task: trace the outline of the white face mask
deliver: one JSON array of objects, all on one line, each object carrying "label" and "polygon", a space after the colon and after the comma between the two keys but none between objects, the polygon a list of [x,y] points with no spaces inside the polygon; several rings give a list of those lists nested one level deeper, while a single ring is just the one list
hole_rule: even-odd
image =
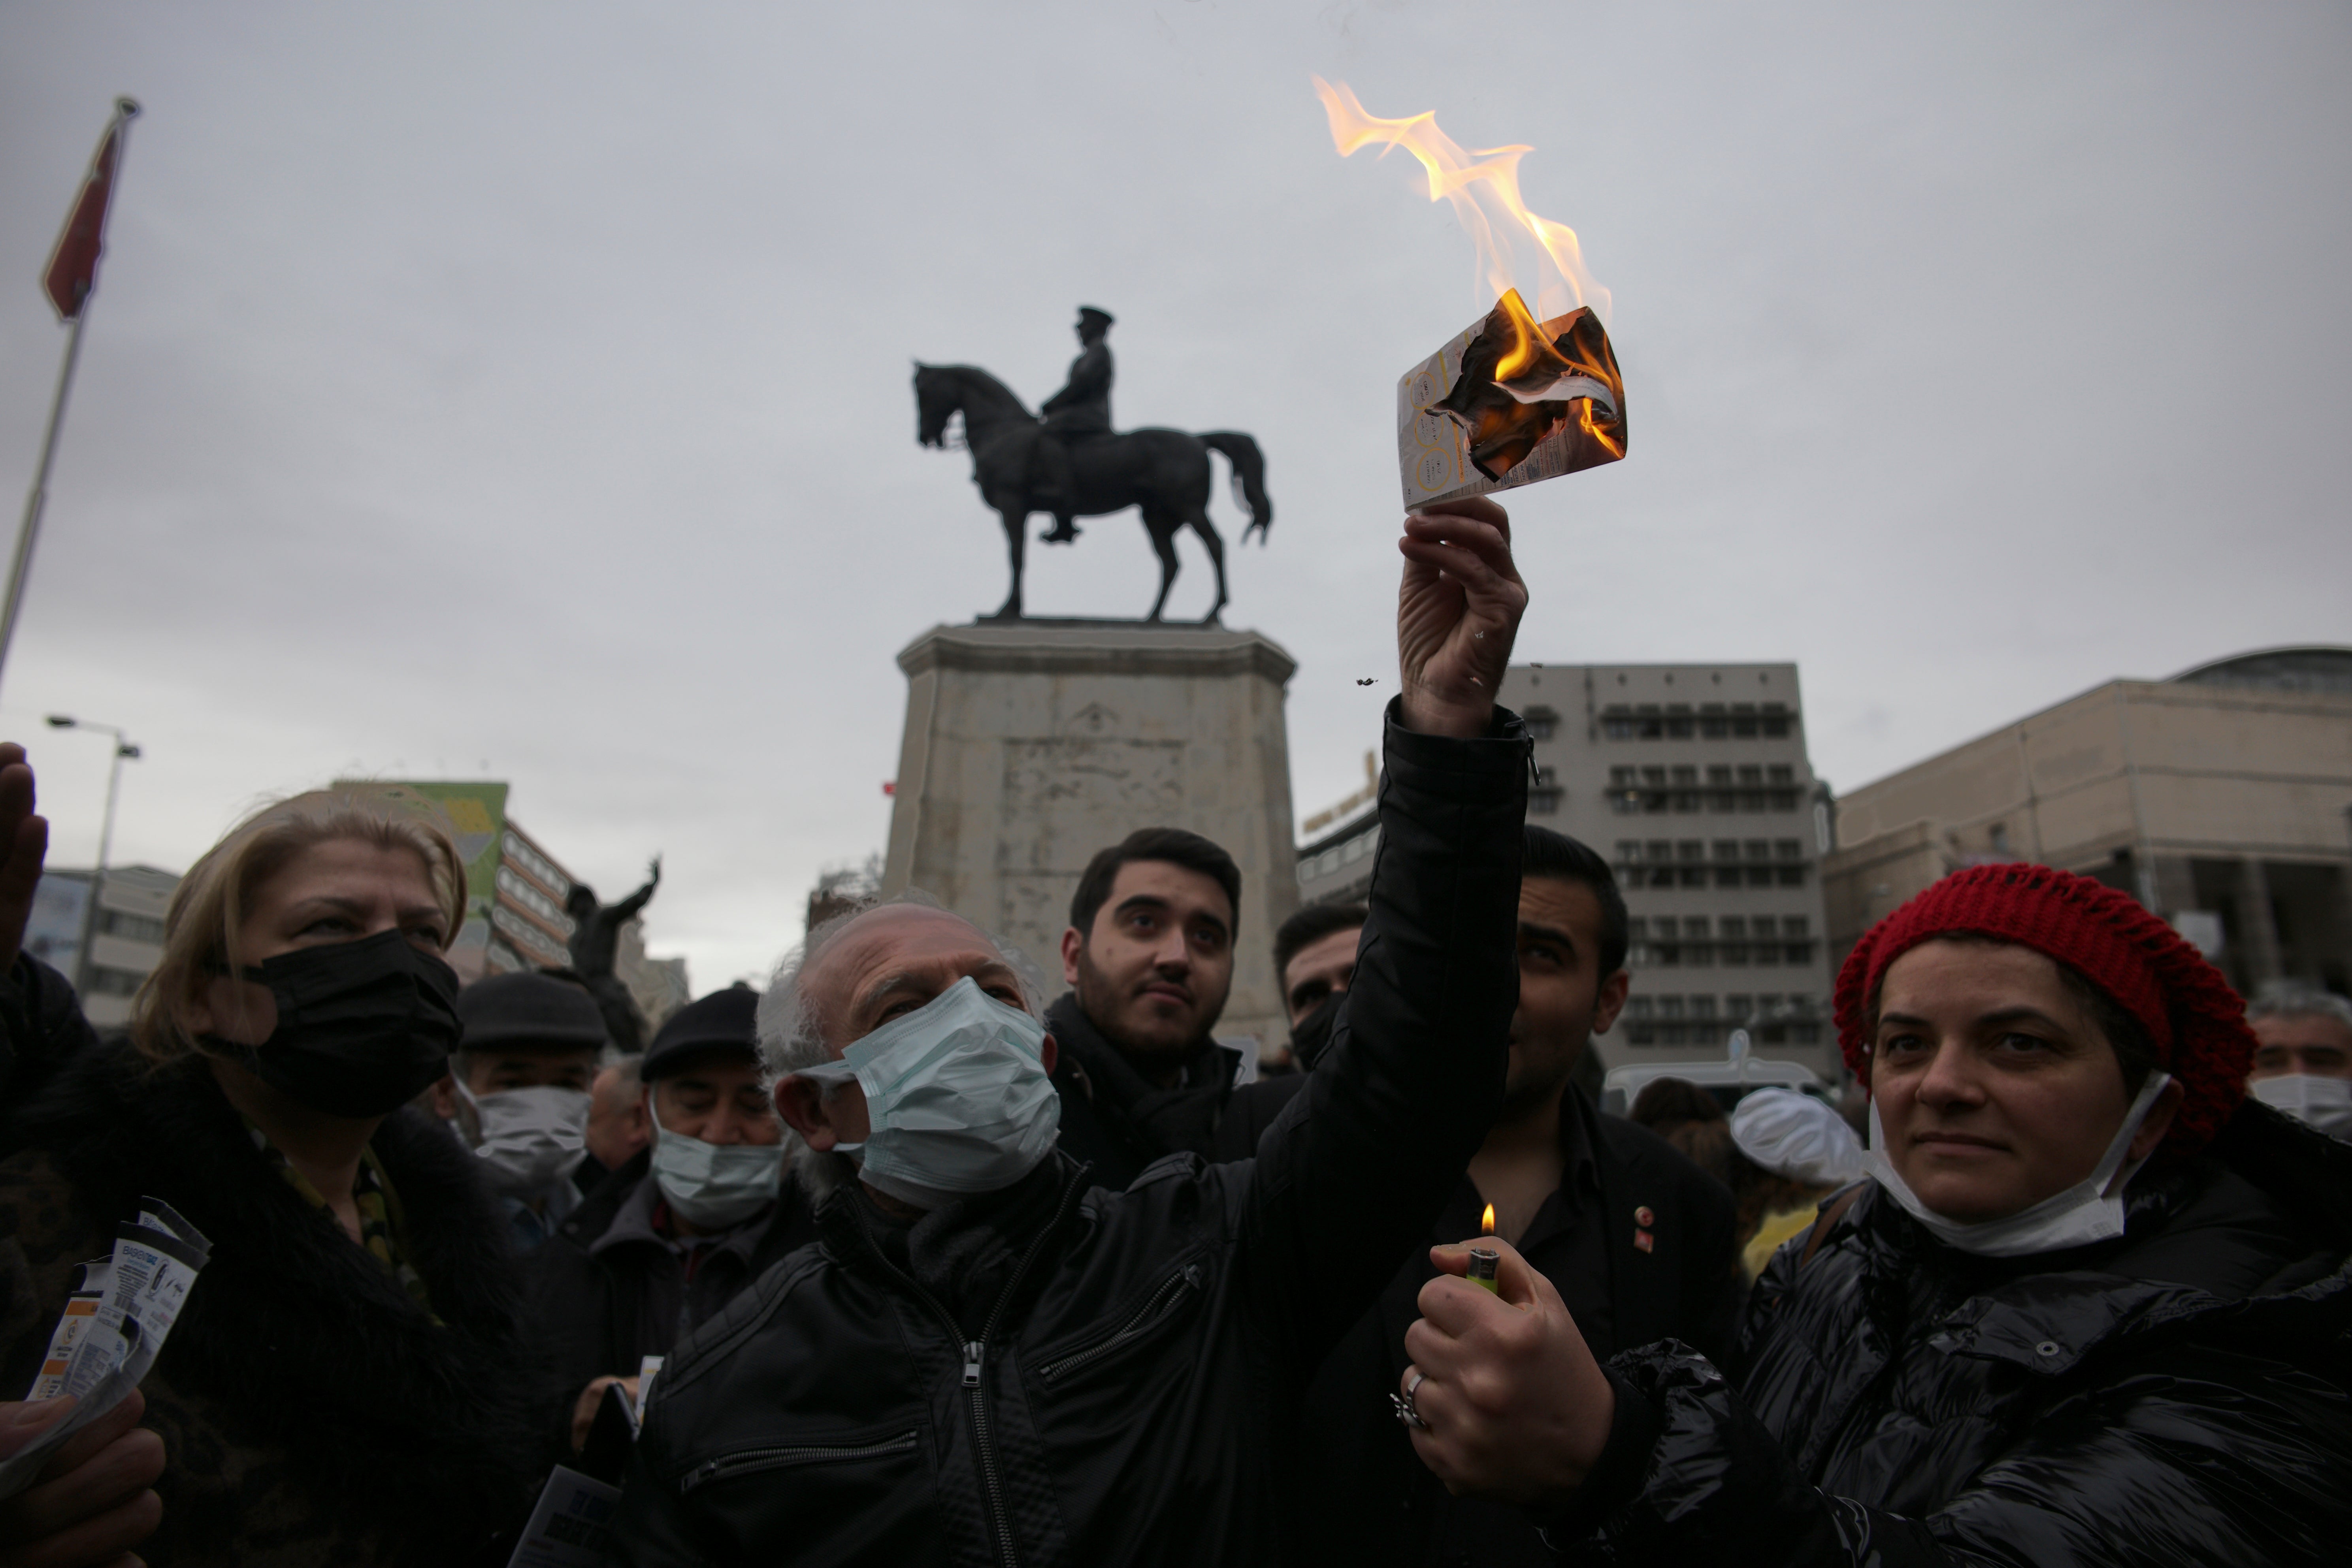
[{"label": "white face mask", "polygon": [[1058,1127],[1060,1102],[1042,1060],[1045,1026],[1028,1014],[992,999],[967,976],[926,1005],[890,1022],[849,1046],[842,1058],[795,1074],[827,1087],[855,1079],[865,1091],[870,1131],[864,1144],[837,1146],[859,1163],[861,1178],[877,1190],[908,1203],[933,1209],[961,1195],[1001,1190],[1026,1176],[1052,1152]]},{"label": "white face mask", "polygon": [[1924,1226],[1946,1244],[1979,1256],[2017,1257],[2084,1246],[2124,1235],[2126,1215],[2122,1194],[2145,1160],[2124,1169],[2127,1149],[2170,1077],[2152,1071],[2098,1163],[2084,1180],[2011,1215],[1972,1225],[1953,1221],[1930,1209],[1912,1191],[1884,1153],[1885,1140],[1875,1095],[1870,1102],[1871,1147],[1864,1158],[1869,1174]]},{"label": "white face mask", "polygon": [[2258,1100],[2330,1135],[2352,1142],[2352,1078],[2295,1074],[2258,1079],[2249,1085],[2249,1092]]},{"label": "white face mask", "polygon": [[503,1195],[526,1198],[539,1194],[571,1174],[585,1156],[584,1138],[591,1098],[585,1090],[549,1085],[499,1090],[477,1097],[453,1075],[457,1093],[473,1115],[472,1144],[491,1188]]},{"label": "white face mask", "polygon": [[775,1200],[780,1188],[783,1156],[782,1144],[716,1144],[664,1128],[649,1096],[648,1113],[654,1136],[650,1171],[667,1202],[688,1222],[708,1229],[725,1229],[751,1217]]}]

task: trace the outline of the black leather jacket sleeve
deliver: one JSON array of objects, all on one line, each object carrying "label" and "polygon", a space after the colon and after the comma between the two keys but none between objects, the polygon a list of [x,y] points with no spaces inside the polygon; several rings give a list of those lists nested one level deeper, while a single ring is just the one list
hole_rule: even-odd
[{"label": "black leather jacket sleeve", "polygon": [[1239,1259],[1255,1315],[1275,1343],[1277,1363],[1307,1375],[1425,1237],[1500,1108],[1518,984],[1515,927],[1530,746],[1522,722],[1500,709],[1487,738],[1453,741],[1404,731],[1391,705],[1379,806],[1381,837],[1354,975],[1336,1024],[1330,1050],[1264,1138],[1241,1221]]},{"label": "black leather jacket sleeve", "polygon": [[2074,1568],[2181,1562],[2242,1564],[2329,1561],[2352,1527],[2340,1469],[2352,1441],[2344,1396],[2321,1380],[2281,1376],[2278,1363],[2199,1348],[2138,1374],[2111,1378],[2059,1405],[1933,1513],[1913,1518],[1829,1494],[1812,1485],[1712,1363],[1673,1341],[1613,1357],[1608,1369],[1621,1407],[1600,1466],[1577,1503],[1546,1525],[1546,1538],[1568,1563],[1620,1564],[1735,1562],[1773,1568],[1968,1568],[1996,1564],[2071,1565]]}]

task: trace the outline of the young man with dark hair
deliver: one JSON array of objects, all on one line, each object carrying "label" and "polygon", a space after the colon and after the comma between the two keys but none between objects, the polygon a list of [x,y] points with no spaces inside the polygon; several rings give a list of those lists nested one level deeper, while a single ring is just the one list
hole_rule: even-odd
[{"label": "young man with dark hair", "polygon": [[1053,1080],[1062,1100],[1059,1147],[1094,1168],[1094,1181],[1122,1189],[1156,1161],[1171,1154],[1195,1153],[1215,1162],[1247,1157],[1287,1096],[1234,1083],[1244,1065],[1240,1052],[1217,1044],[1210,1035],[1230,993],[1241,877],[1230,855],[1210,840],[1181,828],[1142,828],[1095,856],[1077,885],[1061,946],[1067,992],[1047,1010],[1047,1024],[1061,1048]]},{"label": "young man with dark hair", "polygon": [[[1655,1134],[1622,1119],[1603,1116],[1570,1079],[1591,1038],[1612,1026],[1628,993],[1626,908],[1607,863],[1585,845],[1546,828],[1525,827],[1517,934],[1519,986],[1502,1110],[1428,1239],[1439,1245],[1478,1236],[1484,1209],[1492,1205],[1495,1229],[1554,1283],[1599,1356],[1666,1338],[1727,1350],[1741,1289],[1730,1196]],[[1532,1527],[1511,1508],[1451,1497],[1415,1456],[1403,1426],[1371,1416],[1397,1389],[1408,1363],[1403,1334],[1419,1315],[1416,1297],[1435,1270],[1424,1252],[1408,1259],[1379,1300],[1328,1356],[1309,1390],[1297,1446],[1297,1547],[1298,1561],[1396,1565],[1474,1562],[1495,1568],[1551,1562]]]}]

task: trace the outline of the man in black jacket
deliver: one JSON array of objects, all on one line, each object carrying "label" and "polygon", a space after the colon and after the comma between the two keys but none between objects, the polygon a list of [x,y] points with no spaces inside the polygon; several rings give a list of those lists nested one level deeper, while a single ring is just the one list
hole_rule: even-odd
[{"label": "man in black jacket", "polygon": [[1360,961],[1328,1068],[1314,1075],[1248,1163],[1161,1162],[1123,1192],[1104,1189],[1049,1143],[1057,1100],[1041,1079],[1055,1054],[1001,953],[977,930],[938,909],[886,905],[843,926],[772,996],[761,1029],[782,1116],[842,1180],[818,1208],[823,1242],[780,1265],[673,1354],[656,1385],[612,1530],[624,1563],[1249,1563],[1282,1561],[1275,1438],[1316,1363],[1425,1232],[1499,1105],[1515,988],[1510,949],[1529,750],[1521,723],[1492,704],[1524,604],[1501,508],[1479,499],[1407,519],[1399,622],[1402,694],[1391,710],[1381,804],[1384,840]]},{"label": "man in black jacket", "polygon": [[[605,1387],[618,1382],[635,1398],[644,1357],[667,1355],[681,1336],[709,1319],[767,1268],[816,1236],[807,1202],[790,1179],[719,1202],[721,1209],[742,1208],[740,1215],[711,1209],[709,1193],[688,1190],[692,1172],[656,1170],[650,1148],[604,1180],[530,1258],[536,1314],[553,1362],[551,1390],[541,1417],[554,1458],[580,1448]],[[662,1026],[637,1068],[658,1137],[696,1155],[695,1144],[737,1151],[766,1149],[782,1169],[782,1131],[765,1095],[753,1029],[758,993],[740,986],[715,993],[683,1007]],[[688,1206],[709,1223],[699,1223],[682,1211]]]},{"label": "man in black jacket", "polygon": [[1172,1153],[1192,1152],[1213,1162],[1249,1157],[1288,1098],[1289,1085],[1236,1084],[1243,1056],[1210,1035],[1229,994],[1242,874],[1221,846],[1180,827],[1145,827],[1094,856],[1076,889],[1061,950],[1067,991],[1049,1007],[1045,1020],[1060,1049],[1052,1079],[1062,1101],[1059,1143],[1064,1152],[1092,1167],[1096,1183],[1122,1189],[1150,1164]]},{"label": "man in black jacket", "polygon": [[[1597,1354],[1670,1338],[1717,1353],[1727,1347],[1740,1295],[1733,1204],[1727,1193],[1660,1138],[1629,1121],[1601,1115],[1570,1079],[1591,1037],[1611,1026],[1628,993],[1626,908],[1606,862],[1581,842],[1532,825],[1526,829],[1517,919],[1518,995],[1503,1110],[1426,1239],[1437,1245],[1477,1235],[1483,1214],[1566,1299]],[[1522,1512],[1496,1503],[1452,1498],[1415,1456],[1404,1428],[1381,1417],[1409,1362],[1403,1344],[1422,1286],[1437,1272],[1424,1251],[1407,1259],[1373,1308],[1349,1331],[1311,1384],[1295,1457],[1297,1560],[1357,1565],[1474,1563],[1486,1568],[1548,1563],[1550,1555]]]}]

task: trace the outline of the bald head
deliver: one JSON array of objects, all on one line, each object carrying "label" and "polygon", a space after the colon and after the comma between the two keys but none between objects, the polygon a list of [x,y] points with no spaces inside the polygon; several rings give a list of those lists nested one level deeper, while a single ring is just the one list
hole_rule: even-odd
[{"label": "bald head", "polygon": [[804,1005],[829,1058],[839,1056],[845,1047],[893,1018],[923,1006],[965,978],[971,978],[982,991],[1011,1006],[1030,1011],[1018,974],[990,938],[971,923],[946,910],[912,904],[886,905],[861,913],[834,933],[803,969],[798,980]]}]

